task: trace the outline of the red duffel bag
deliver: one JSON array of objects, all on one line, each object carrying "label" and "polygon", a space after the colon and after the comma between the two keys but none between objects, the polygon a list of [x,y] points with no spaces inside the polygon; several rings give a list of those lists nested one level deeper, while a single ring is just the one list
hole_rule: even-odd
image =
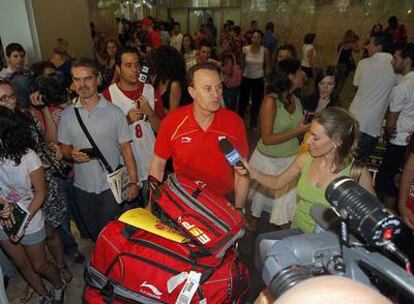
[{"label": "red duffel bag", "polygon": [[151,183],[152,190],[151,203],[151,207],[154,214],[167,224],[171,225],[192,239],[199,248],[198,251],[200,255],[212,256],[221,259],[229,248],[239,239],[244,235],[244,229],[245,221],[243,215],[233,207],[231,203],[224,198],[218,195],[203,182],[198,180],[191,180],[185,177],[171,174],[167,178],[165,182],[161,184]]},{"label": "red duffel bag", "polygon": [[[221,261],[216,267],[209,267],[198,264],[197,260],[191,255],[191,247],[187,244],[172,241],[140,229],[134,228],[116,220],[109,223],[100,234],[90,262],[85,269],[85,279],[87,283],[84,294],[84,302],[92,304],[99,303],[204,303],[243,303],[249,287],[249,273],[247,267],[238,258],[235,247],[230,248]],[[192,281],[187,277],[195,274],[200,276],[199,285],[191,299],[185,292],[185,289],[192,285]]]}]

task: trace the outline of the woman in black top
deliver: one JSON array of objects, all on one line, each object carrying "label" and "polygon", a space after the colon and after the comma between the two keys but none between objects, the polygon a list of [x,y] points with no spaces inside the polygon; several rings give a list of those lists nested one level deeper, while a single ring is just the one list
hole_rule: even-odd
[{"label": "woman in black top", "polygon": [[353,30],[349,29],[345,33],[341,43],[338,47],[337,62],[338,76],[338,80],[336,92],[339,96],[346,82],[348,76],[351,72],[355,70],[356,66],[352,53],[359,51],[358,46],[359,37]]},{"label": "woman in black top", "polygon": [[338,76],[337,69],[332,66],[327,66],[318,72],[315,78],[315,84],[314,93],[305,97],[303,108],[306,113],[315,113],[319,112],[328,106],[339,105],[338,97],[337,93],[338,81],[337,82]]},{"label": "woman in black top", "polygon": [[149,70],[154,88],[159,92],[162,97],[163,105],[167,112],[179,107],[179,106],[189,102],[189,98],[185,81],[186,70],[185,70],[184,59],[176,49],[170,46],[163,46],[153,50],[149,55],[147,59],[148,60]]}]

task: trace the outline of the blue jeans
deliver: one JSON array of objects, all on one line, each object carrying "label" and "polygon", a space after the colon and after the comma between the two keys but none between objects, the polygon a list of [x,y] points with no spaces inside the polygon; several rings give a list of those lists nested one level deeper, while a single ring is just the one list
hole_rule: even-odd
[{"label": "blue jeans", "polygon": [[72,214],[74,218],[81,235],[88,235],[86,229],[82,232],[83,225],[78,214],[75,209],[74,205],[73,184],[73,179],[69,178],[65,180],[58,178],[58,183],[64,197],[64,199],[68,212],[66,212],[62,224],[58,229],[59,234],[63,242],[64,254],[68,256],[72,256],[78,253],[78,245],[75,240],[71,232],[70,225],[70,215]]}]

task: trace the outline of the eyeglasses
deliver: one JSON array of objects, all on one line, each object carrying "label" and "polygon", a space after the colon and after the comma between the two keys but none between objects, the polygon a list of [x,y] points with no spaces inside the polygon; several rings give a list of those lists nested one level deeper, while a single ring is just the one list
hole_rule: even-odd
[{"label": "eyeglasses", "polygon": [[11,94],[9,95],[4,95],[0,97],[0,102],[4,103],[10,100],[16,100],[17,98],[15,94]]}]

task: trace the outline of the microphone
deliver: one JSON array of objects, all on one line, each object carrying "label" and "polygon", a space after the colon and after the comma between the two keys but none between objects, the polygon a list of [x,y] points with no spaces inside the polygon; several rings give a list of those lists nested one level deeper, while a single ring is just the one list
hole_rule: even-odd
[{"label": "microphone", "polygon": [[242,159],[240,155],[233,145],[225,138],[222,138],[218,140],[220,150],[222,151],[225,157],[231,166],[240,166],[244,168],[245,168],[241,160],[243,160]]}]

